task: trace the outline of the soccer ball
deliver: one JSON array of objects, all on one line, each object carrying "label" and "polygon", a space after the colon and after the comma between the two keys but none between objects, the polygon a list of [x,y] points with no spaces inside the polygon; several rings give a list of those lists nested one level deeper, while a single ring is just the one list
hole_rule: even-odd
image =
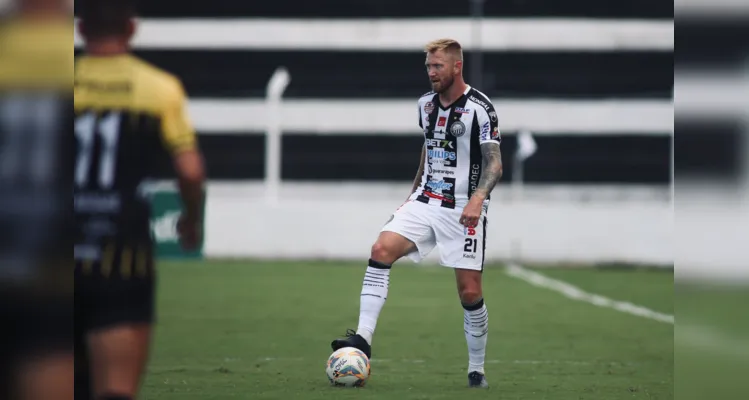
[{"label": "soccer ball", "polygon": [[363,387],[370,375],[370,363],[368,357],[361,351],[353,347],[346,347],[337,350],[331,354],[326,364],[326,373],[331,385],[335,386],[352,387]]}]

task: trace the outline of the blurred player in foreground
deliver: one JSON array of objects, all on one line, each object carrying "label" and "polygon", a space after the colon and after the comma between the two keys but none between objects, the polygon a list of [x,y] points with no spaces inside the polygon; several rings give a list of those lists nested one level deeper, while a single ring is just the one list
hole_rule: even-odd
[{"label": "blurred player in foreground", "polygon": [[196,144],[196,137],[185,111],[185,94],[180,81],[175,77],[129,54],[129,42],[134,33],[134,0],[86,0],[79,7],[81,19],[79,29],[85,40],[85,55],[77,60],[75,70],[75,117],[76,157],[74,165],[74,190],[76,229],[74,253],[75,273],[76,395],[77,399],[116,400],[135,399],[148,358],[154,313],[155,287],[154,246],[150,231],[150,205],[140,186],[154,173],[165,159],[176,170],[184,211],[179,221],[178,230],[183,247],[190,250],[199,244],[201,233],[204,169],[202,156]]},{"label": "blurred player in foreground", "polygon": [[334,340],[331,345],[334,350],[350,346],[358,348],[371,357],[371,344],[378,317],[387,297],[390,270],[393,263],[405,255],[418,262],[428,255],[435,246],[439,247],[441,265],[455,269],[459,297],[464,309],[464,329],[469,352],[468,383],[469,387],[488,387],[484,373],[484,366],[488,327],[488,316],[481,285],[487,222],[486,216],[491,192],[502,174],[502,166],[497,115],[488,97],[464,82],[462,48],[456,40],[440,39],[426,45],[426,68],[433,90],[421,96],[418,102],[418,120],[425,137],[418,172],[409,198],[394,214],[382,230],[372,249],[361,292],[359,324],[356,332],[348,331],[347,338]]},{"label": "blurred player in foreground", "polygon": [[61,0],[24,0],[4,3],[0,23],[0,322],[0,400],[73,399],[73,287],[70,231],[72,227],[71,202],[69,181],[72,146],[65,146],[65,140],[72,138],[73,58],[70,47],[73,22],[71,9]]}]

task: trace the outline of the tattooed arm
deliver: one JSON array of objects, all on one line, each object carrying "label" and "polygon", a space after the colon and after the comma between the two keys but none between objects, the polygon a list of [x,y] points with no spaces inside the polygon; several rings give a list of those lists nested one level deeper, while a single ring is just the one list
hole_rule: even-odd
[{"label": "tattooed arm", "polygon": [[486,142],[481,144],[482,160],[482,173],[476,189],[472,197],[476,197],[482,201],[486,199],[493,189],[496,184],[502,176],[503,172],[503,166],[501,156],[500,147],[498,143],[494,142]]},{"label": "tattooed arm", "polygon": [[423,145],[418,170],[414,180],[411,192],[409,193],[409,197],[414,193],[421,183],[422,176],[424,171],[424,167],[426,155],[426,145]]}]

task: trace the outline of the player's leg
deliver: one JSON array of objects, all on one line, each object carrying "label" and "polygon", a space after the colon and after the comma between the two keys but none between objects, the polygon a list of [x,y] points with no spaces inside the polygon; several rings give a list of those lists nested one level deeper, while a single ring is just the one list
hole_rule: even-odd
[{"label": "player's leg", "polygon": [[23,400],[53,399],[60,400],[74,400],[74,358],[71,350],[46,353],[42,356],[30,358],[20,364],[16,376],[17,396],[12,398]]},{"label": "player's leg", "polygon": [[382,231],[372,247],[370,257],[364,276],[360,296],[360,309],[358,326],[355,332],[348,331],[346,339],[335,339],[330,346],[335,350],[345,347],[354,347],[363,351],[367,356],[371,358],[371,345],[374,333],[380,313],[386,301],[388,293],[391,267],[393,263],[403,256],[415,250],[416,246],[413,242],[397,233],[389,231]]},{"label": "player's leg", "polygon": [[90,309],[85,338],[92,393],[95,400],[129,400],[136,399],[147,361],[150,347],[154,310],[155,280],[151,258],[146,256],[146,263],[129,272],[126,277],[118,276],[114,270],[108,278],[94,276],[82,280],[89,292],[88,306]]},{"label": "player's leg", "polygon": [[475,387],[482,387],[487,386],[484,369],[488,332],[488,312],[483,297],[481,279],[482,275],[481,271],[456,268],[455,272],[459,296],[464,312],[464,329],[468,350],[468,362],[469,385]]},{"label": "player's leg", "polygon": [[365,338],[367,342],[371,344],[379,314],[387,298],[389,286],[390,272],[392,264],[403,256],[416,250],[416,244],[395,232],[386,231],[381,233],[372,247],[367,269],[364,276],[360,298],[360,313],[357,333]]},{"label": "player's leg", "polygon": [[90,363],[93,374],[93,390],[96,400],[128,400],[135,399],[139,389],[140,383],[148,358],[152,330],[150,324],[129,324],[106,328],[89,333],[87,342],[90,350]]},{"label": "player's leg", "polygon": [[445,210],[440,212],[435,229],[437,240],[441,255],[441,264],[455,269],[456,282],[460,301],[464,311],[464,329],[468,350],[468,369],[469,387],[488,387],[484,373],[484,368],[488,331],[488,312],[484,301],[482,287],[482,270],[483,272],[486,222],[485,216],[480,217],[478,226],[471,228],[464,227],[458,222],[462,210]]},{"label": "player's leg", "polygon": [[419,203],[409,202],[399,209],[381,231],[378,238],[371,249],[370,257],[363,281],[360,297],[360,311],[358,329],[354,332],[348,331],[346,339],[335,339],[330,346],[335,350],[345,347],[355,347],[363,351],[367,356],[371,358],[371,345],[378,318],[387,298],[389,287],[391,265],[402,257],[407,255],[417,262],[434,247],[434,237],[431,229],[424,219],[423,214],[428,206]]}]

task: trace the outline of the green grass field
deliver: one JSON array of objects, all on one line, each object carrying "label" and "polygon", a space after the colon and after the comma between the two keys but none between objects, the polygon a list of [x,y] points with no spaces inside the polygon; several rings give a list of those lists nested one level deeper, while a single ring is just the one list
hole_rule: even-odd
[{"label": "green grass field", "polygon": [[[373,345],[372,376],[364,389],[331,388],[323,372],[332,339],[356,327],[363,266],[349,263],[231,262],[164,262],[160,263],[158,322],[153,351],[142,399],[389,399],[577,399],[673,399],[674,326],[577,301],[506,275],[500,266],[487,267],[483,278],[490,328],[486,370],[491,387],[487,390],[466,389],[467,350],[463,330],[463,314],[456,292],[453,270],[436,267],[415,267],[407,262],[394,265],[388,299],[379,321]],[[568,282],[590,292],[636,304],[673,315],[673,273],[669,271],[587,269],[540,271],[548,276]]]},{"label": "green grass field", "polygon": [[746,378],[749,370],[749,319],[746,312],[749,301],[749,288],[741,285],[716,286],[704,283],[677,284],[674,299],[678,305],[678,316],[675,334],[675,357],[678,361],[675,367],[676,383],[675,394],[679,400],[698,400],[712,398],[724,400],[745,399],[749,390],[749,382]]}]

